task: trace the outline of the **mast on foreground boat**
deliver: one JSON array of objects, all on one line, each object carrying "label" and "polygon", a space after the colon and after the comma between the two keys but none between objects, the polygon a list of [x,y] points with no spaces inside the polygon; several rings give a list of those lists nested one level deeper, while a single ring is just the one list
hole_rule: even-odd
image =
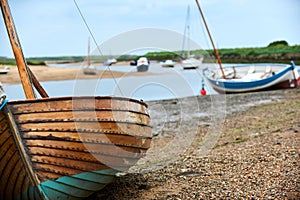
[{"label": "mast on foreground boat", "polygon": [[195,0],[199,10],[205,26],[209,37],[214,50],[214,53],[219,65],[223,78],[226,79],[226,78],[222,65],[220,57],[217,49],[216,49],[211,35],[207,24],[203,13],[199,3],[198,0]]}]

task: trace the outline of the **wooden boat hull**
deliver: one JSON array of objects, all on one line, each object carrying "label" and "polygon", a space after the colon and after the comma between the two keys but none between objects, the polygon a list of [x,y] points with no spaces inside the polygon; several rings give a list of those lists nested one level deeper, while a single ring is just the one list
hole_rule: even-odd
[{"label": "wooden boat hull", "polygon": [[85,198],[100,190],[113,180],[116,173],[127,169],[135,164],[145,153],[150,146],[152,133],[149,125],[150,120],[145,103],[127,98],[107,97],[65,97],[63,98],[55,98],[9,102],[0,113],[0,173],[0,199],[80,199]]},{"label": "wooden boat hull", "polygon": [[274,74],[258,80],[244,80],[246,81],[239,79],[216,79],[211,76],[212,75],[207,75],[208,73],[204,73],[206,78],[210,84],[213,88],[215,90],[220,93],[240,93],[247,92],[260,91],[280,89],[287,89],[297,87],[297,84],[294,83],[298,81],[297,80],[299,75],[298,74],[296,78],[295,75],[294,67],[290,65],[286,66],[286,67]]}]

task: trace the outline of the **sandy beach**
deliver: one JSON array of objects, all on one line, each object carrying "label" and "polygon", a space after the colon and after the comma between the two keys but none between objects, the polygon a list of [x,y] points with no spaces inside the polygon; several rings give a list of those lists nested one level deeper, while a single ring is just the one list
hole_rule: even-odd
[{"label": "sandy beach", "polygon": [[[110,78],[118,78],[124,76],[141,76],[153,74],[154,73],[146,72],[121,72],[115,71],[113,70],[113,66],[108,70],[105,71],[97,70],[97,73],[94,75],[85,75],[81,69],[67,68],[44,66],[29,66],[29,67],[35,75],[40,82],[49,81],[60,81],[64,80],[85,79]],[[10,66],[10,70],[9,73],[0,75],[0,81],[4,84],[18,84],[20,83],[20,79],[18,73],[17,67],[15,66]],[[0,69],[1,68],[5,67],[2,65],[0,65]],[[130,67],[129,64],[128,67]]]}]

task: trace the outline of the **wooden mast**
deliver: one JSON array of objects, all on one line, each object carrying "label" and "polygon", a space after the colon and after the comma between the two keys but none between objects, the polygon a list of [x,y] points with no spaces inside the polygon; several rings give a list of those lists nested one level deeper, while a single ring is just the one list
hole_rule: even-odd
[{"label": "wooden mast", "polygon": [[198,0],[195,0],[197,4],[199,10],[205,26],[210,39],[212,45],[214,50],[215,55],[217,59],[220,69],[222,73],[223,78],[226,79],[226,78],[222,65],[220,57],[217,49],[216,49],[211,35],[207,24],[203,13],[199,3]]},{"label": "wooden mast", "polygon": [[29,70],[25,60],[16,30],[10,10],[9,6],[6,0],[0,0],[2,13],[5,23],[8,34],[15,58],[17,65],[20,77],[25,94],[26,98],[29,99],[35,99],[36,97],[33,88]]}]

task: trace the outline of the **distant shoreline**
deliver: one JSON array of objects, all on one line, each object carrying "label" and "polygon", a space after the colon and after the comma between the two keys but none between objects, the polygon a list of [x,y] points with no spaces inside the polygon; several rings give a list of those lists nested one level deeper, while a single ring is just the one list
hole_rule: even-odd
[{"label": "distant shoreline", "polygon": [[[292,60],[298,65],[300,65],[300,45],[295,45],[291,46],[285,45],[279,45],[275,46],[262,47],[244,48],[233,48],[219,49],[219,54],[221,59],[223,63],[288,63]],[[146,56],[150,60],[154,60],[163,61],[169,59],[179,61],[182,55],[183,51],[177,50],[179,51],[153,52],[149,52],[144,55],[117,55],[95,56],[95,55],[91,57],[91,62],[104,63],[108,58],[112,57],[116,58],[120,62],[130,62],[130,60],[135,60],[141,56]],[[49,57],[46,56],[42,57],[34,57],[26,58],[28,65],[46,65],[49,63],[53,64],[57,64],[78,63],[86,61],[87,56],[55,56]],[[197,50],[191,50],[190,54],[196,57],[205,57],[204,61],[214,59],[214,51],[211,49],[199,49]],[[14,58],[0,57],[0,64],[15,65],[15,61]],[[186,50],[184,53],[186,54]]]},{"label": "distant shoreline", "polygon": [[[87,79],[112,78],[119,78],[125,76],[138,76],[153,75],[153,73],[149,72],[125,72],[113,71],[113,67],[112,66],[111,71],[107,70],[105,71],[101,70],[97,70],[96,74],[94,75],[85,75],[81,69],[70,68],[66,68],[49,66],[38,65],[38,66],[33,65],[33,66],[29,65],[30,68],[34,74],[40,82],[51,81],[62,81],[66,80]],[[0,82],[2,82],[2,84],[12,85],[21,83],[19,76],[18,71],[16,66],[10,66],[10,71],[6,74],[1,74],[0,77]],[[4,67],[4,65],[0,65],[0,69]]]}]

